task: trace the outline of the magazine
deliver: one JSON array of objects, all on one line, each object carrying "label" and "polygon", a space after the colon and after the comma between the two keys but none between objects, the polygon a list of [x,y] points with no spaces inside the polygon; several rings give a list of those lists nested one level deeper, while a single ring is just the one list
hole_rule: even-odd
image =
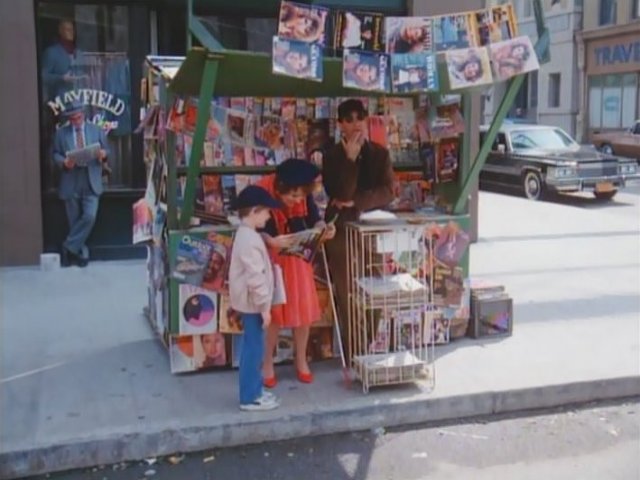
[{"label": "magazine", "polygon": [[459,141],[457,139],[449,139],[440,142],[437,147],[437,180],[441,183],[453,182],[457,180],[458,176]]},{"label": "magazine", "polygon": [[282,1],[280,6],[278,30],[277,35],[283,39],[296,40],[308,43],[316,43],[320,45],[325,45],[326,39],[326,26],[329,13],[329,9],[315,5],[313,6],[286,1]]},{"label": "magazine", "polygon": [[201,177],[202,181],[202,186],[204,210],[205,213],[213,215],[219,215],[224,214],[224,207],[222,186],[221,181],[221,177],[218,175],[204,175]]},{"label": "magazine", "polygon": [[494,76],[496,81],[503,81],[515,76],[536,70],[540,68],[537,56],[529,37],[524,36],[502,42],[494,43],[489,46],[490,55]]},{"label": "magazine", "polygon": [[202,284],[203,288],[220,292],[226,290],[228,271],[231,255],[231,251],[233,240],[232,236],[217,232],[210,232],[208,236],[208,240],[213,246],[212,253],[203,278]]},{"label": "magazine", "polygon": [[391,54],[391,60],[392,82],[393,91],[399,93],[422,92],[438,90],[438,80],[435,54],[422,53],[420,54],[409,53],[407,54]]},{"label": "magazine", "polygon": [[368,91],[373,91],[386,92],[390,90],[390,84],[388,72],[389,68],[389,57],[385,54],[346,49],[343,55],[343,86]]},{"label": "magazine", "polygon": [[434,144],[428,143],[420,143],[419,150],[419,157],[423,167],[423,174],[425,181],[430,182],[437,182],[436,153]]},{"label": "magazine", "polygon": [[397,54],[416,53],[429,52],[433,50],[433,21],[431,17],[386,17],[384,25],[386,48],[386,53]]},{"label": "magazine", "polygon": [[434,255],[437,260],[448,266],[452,267],[457,265],[467,249],[469,245],[470,241],[469,235],[454,222],[450,222],[440,230],[439,234],[434,246]]},{"label": "magazine", "polygon": [[316,229],[315,228],[301,231],[293,234],[287,235],[284,237],[292,240],[292,245],[279,251],[281,255],[295,256],[300,258],[309,263],[312,263],[317,252],[321,245],[322,238],[325,232],[325,229]]},{"label": "magazine", "polygon": [[210,260],[214,245],[207,240],[184,234],[177,247],[175,265],[172,273],[172,277],[182,282],[191,284],[197,286],[201,286],[205,272]]},{"label": "magazine", "polygon": [[357,280],[358,285],[364,290],[367,295],[378,297],[394,296],[394,298],[399,294],[412,294],[410,293],[418,294],[424,291],[427,287],[409,274],[399,274],[383,277],[364,277]]},{"label": "magazine", "polygon": [[464,285],[463,272],[461,267],[451,267],[438,263],[434,266],[434,303],[440,307],[457,306],[461,304],[464,291]]},{"label": "magazine", "polygon": [[226,365],[226,350],[224,336],[219,333],[208,333],[210,334],[194,335],[171,336],[169,342],[170,364],[172,373],[184,373],[212,367],[217,367]]},{"label": "magazine", "polygon": [[248,143],[250,139],[248,138],[249,124],[252,117],[243,112],[229,109],[226,112],[226,128],[227,138],[233,143],[244,145]]},{"label": "magazine", "polygon": [[323,63],[322,50],[320,46],[316,44],[311,44],[295,40],[287,40],[274,36],[273,39],[273,46],[272,69],[273,73],[296,78],[318,81],[322,81],[323,77]]},{"label": "magazine", "polygon": [[422,308],[414,308],[406,310],[399,310],[395,312],[396,319],[400,336],[398,344],[398,351],[408,350],[410,351],[422,348],[427,342],[425,336],[423,320],[424,318],[424,313]]},{"label": "magazine", "polygon": [[239,334],[243,333],[243,329],[240,314],[231,307],[228,294],[221,294],[220,299],[219,312],[220,310],[219,326],[219,330],[221,333],[232,334]]},{"label": "magazine", "polygon": [[518,29],[514,8],[512,4],[505,4],[492,7],[493,8],[477,11],[475,15],[477,26],[478,45],[483,46],[517,37]]},{"label": "magazine", "polygon": [[464,132],[465,125],[461,112],[459,103],[453,103],[438,106],[431,110],[431,114],[428,121],[429,140],[434,140],[455,137]]},{"label": "magazine", "polygon": [[133,212],[133,236],[132,243],[135,244],[146,242],[153,239],[153,217],[151,209],[146,200],[142,198],[135,203],[132,208]]},{"label": "magazine", "polygon": [[428,326],[428,330],[430,337],[430,341],[436,344],[447,344],[450,340],[450,321],[440,309],[427,311],[426,315]]},{"label": "magazine", "polygon": [[309,358],[313,361],[318,361],[333,358],[334,354],[333,349],[333,329],[330,327],[317,327],[315,323],[313,328],[310,329],[309,340],[307,346],[307,358]]},{"label": "magazine", "polygon": [[194,335],[208,333],[214,333],[217,329],[218,318],[217,303],[217,293],[195,286],[187,284],[179,284],[179,333],[182,335]]},{"label": "magazine", "polygon": [[379,52],[384,51],[383,34],[383,25],[384,15],[375,13],[366,13],[346,11],[336,11],[335,17],[334,34],[335,32],[334,45],[335,49],[350,49],[365,50],[371,52]]},{"label": "magazine", "polygon": [[74,162],[76,166],[81,167],[85,167],[91,162],[98,159],[99,153],[102,147],[98,142],[91,144],[86,146],[82,148],[73,149],[66,152],[66,157],[67,157]]},{"label": "magazine", "polygon": [[454,14],[439,16],[434,18],[434,26],[435,50],[439,52],[454,49],[462,49],[477,46],[474,29],[473,14]]},{"label": "magazine", "polygon": [[472,87],[480,85],[489,84],[492,82],[492,75],[487,47],[480,47],[457,50],[450,50],[445,53],[449,81],[451,89],[456,89]]}]

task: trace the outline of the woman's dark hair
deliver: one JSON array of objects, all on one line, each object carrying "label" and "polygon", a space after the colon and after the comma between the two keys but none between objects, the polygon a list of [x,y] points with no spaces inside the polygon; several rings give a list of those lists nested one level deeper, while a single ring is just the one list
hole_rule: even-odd
[{"label": "woman's dark hair", "polygon": [[303,185],[297,185],[293,186],[285,183],[276,176],[275,185],[275,189],[277,193],[281,195],[285,195],[295,190],[301,188],[306,196],[312,193],[314,189],[314,183],[307,184]]},{"label": "woman's dark hair", "polygon": [[470,64],[474,64],[474,63],[478,65],[478,70],[474,77],[468,80],[476,80],[482,77],[483,73],[483,68],[481,60],[477,57],[475,56],[471,56],[471,57],[464,61],[460,67],[459,66],[459,71],[462,72],[465,70],[466,66]]},{"label": "woman's dark hair", "polygon": [[352,113],[356,113],[360,117],[365,118],[368,112],[365,109],[363,104],[360,100],[354,99],[350,99],[341,103],[338,107],[338,121],[342,121],[346,119],[349,119]]},{"label": "woman's dark hair", "polygon": [[[286,23],[295,19],[300,16],[296,11],[295,7],[291,8],[287,6],[283,10],[282,14],[280,17],[280,22]],[[313,34],[317,33],[321,26],[320,19],[313,15],[304,15],[307,19],[311,21],[311,25],[309,29],[313,33],[307,36],[313,36]]]},{"label": "woman's dark hair", "polygon": [[528,60],[531,54],[530,50],[525,44],[519,43],[515,44],[511,46],[510,54],[512,54],[516,48],[522,48],[524,53],[523,52],[522,61],[524,61]]}]

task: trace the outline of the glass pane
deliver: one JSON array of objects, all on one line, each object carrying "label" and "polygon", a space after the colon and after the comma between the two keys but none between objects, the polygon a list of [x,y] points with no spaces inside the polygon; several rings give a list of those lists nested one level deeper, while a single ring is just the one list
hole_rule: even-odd
[{"label": "glass pane", "polygon": [[638,89],[637,82],[638,75],[634,74],[625,74],[623,78],[622,105],[622,127],[627,128],[631,127],[636,118],[636,109]]},{"label": "glass pane", "polygon": [[531,108],[536,108],[538,104],[538,72],[534,71],[529,74],[529,104]]},{"label": "glass pane", "polygon": [[603,106],[602,127],[607,128],[621,128],[621,112],[622,92],[621,88],[622,84],[622,76],[618,75],[606,75],[604,81],[603,96],[602,100]]},{"label": "glass pane", "polygon": [[589,126],[592,128],[599,128],[603,125],[601,123],[602,105],[602,98],[601,77],[591,77],[589,89]]},{"label": "glass pane", "polygon": [[[132,126],[130,69],[128,51],[129,28],[128,7],[101,4],[81,5],[41,3],[38,7],[38,17],[37,22],[42,93],[41,120],[41,135],[45,158],[43,175],[45,188],[53,188],[57,186],[59,170],[55,167],[52,156],[52,148],[56,137],[60,139],[59,146],[63,155],[71,148],[71,127],[69,127],[69,110],[78,109],[81,113],[81,121],[101,128],[107,136],[108,166],[111,171],[108,187],[131,186],[131,138]],[[99,135],[99,130],[91,129],[87,143],[92,143]]]}]

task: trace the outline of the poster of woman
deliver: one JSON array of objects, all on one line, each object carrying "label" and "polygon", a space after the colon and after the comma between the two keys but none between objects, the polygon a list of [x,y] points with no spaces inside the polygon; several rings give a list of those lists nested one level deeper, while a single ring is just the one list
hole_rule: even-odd
[{"label": "poster of woman", "polygon": [[530,38],[522,36],[514,39],[496,43],[489,46],[490,54],[494,76],[497,81],[503,81],[515,76],[539,69],[539,64],[537,56],[533,48]]},{"label": "poster of woman", "polygon": [[388,55],[347,49],[344,51],[343,60],[343,86],[362,90],[387,92],[390,88],[390,82],[388,73],[389,65],[389,59]]},{"label": "poster of woman", "polygon": [[385,17],[385,31],[386,53],[409,53],[428,52],[433,50],[433,20],[429,17]]},{"label": "poster of woman", "polygon": [[316,44],[311,44],[295,40],[287,40],[274,36],[273,39],[273,58],[272,69],[273,73],[279,74],[292,77],[317,81],[322,81],[323,75],[322,51],[320,46]]},{"label": "poster of woman", "polygon": [[445,51],[445,56],[451,90],[457,89],[473,87],[480,85],[488,84],[492,82],[492,76],[488,52],[485,47],[463,49]]}]

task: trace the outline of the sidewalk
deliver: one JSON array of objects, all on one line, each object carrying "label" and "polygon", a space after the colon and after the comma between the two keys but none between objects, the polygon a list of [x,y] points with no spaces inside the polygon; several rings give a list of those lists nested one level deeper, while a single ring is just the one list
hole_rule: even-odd
[{"label": "sidewalk", "polygon": [[608,210],[539,203],[492,194],[481,194],[481,241],[472,247],[472,274],[502,281],[516,302],[514,335],[508,339],[486,341],[462,340],[437,349],[436,388],[431,393],[418,384],[376,389],[364,396],[357,382],[349,391],[344,387],[338,362],[315,365],[316,383],[306,387],[297,382],[289,365],[276,370],[281,382],[276,390],[284,402],[278,411],[243,414],[237,408],[237,373],[233,371],[177,376],[169,374],[168,356],[159,342],[154,339],[142,315],[146,279],[144,262],[93,263],[86,269],[71,268],[45,274],[34,268],[0,270],[0,349],[0,477],[12,477],[186,451],[353,430],[546,407],[596,400],[640,395],[640,286],[639,197],[628,194]]}]

